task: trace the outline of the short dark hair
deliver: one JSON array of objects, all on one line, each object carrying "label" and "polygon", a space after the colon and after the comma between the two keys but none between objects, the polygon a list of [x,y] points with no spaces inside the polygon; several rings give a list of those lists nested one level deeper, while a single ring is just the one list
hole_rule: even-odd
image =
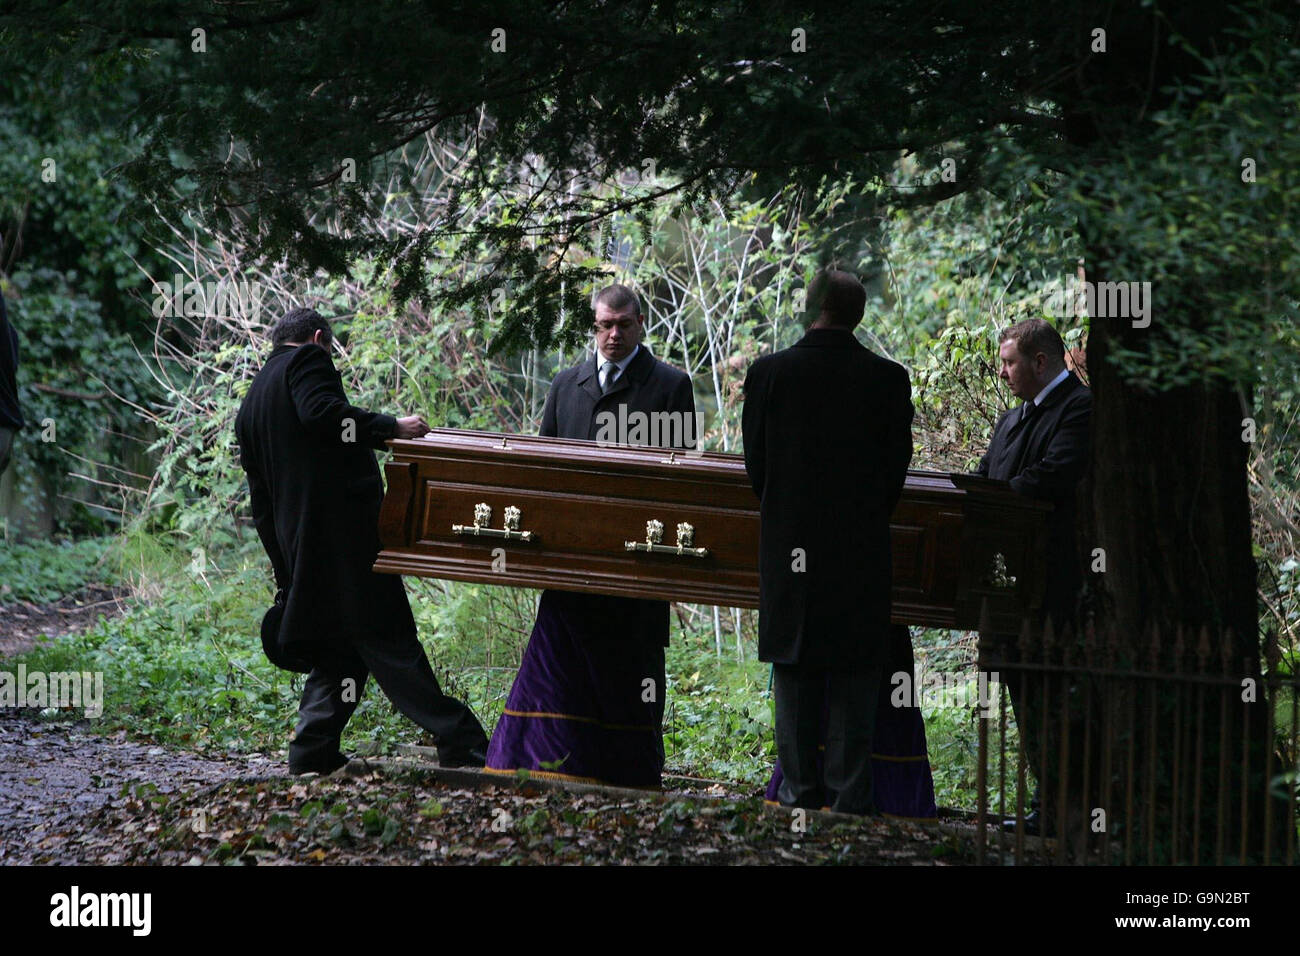
[{"label": "short dark hair", "polygon": [[329,322],[313,309],[298,306],[285,314],[272,329],[270,335],[273,346],[278,346],[287,342],[305,342],[310,340],[316,331],[323,331],[325,345],[329,346],[333,340],[333,333]]},{"label": "short dark hair", "polygon": [[861,320],[865,310],[866,290],[856,276],[840,270],[827,269],[818,273],[809,285],[806,305],[808,314],[813,322],[824,314],[834,326],[852,330]]},{"label": "short dark hair", "polygon": [[1063,341],[1056,329],[1043,319],[1035,318],[1018,322],[1002,330],[999,337],[999,346],[1009,340],[1014,341],[1018,350],[1023,357],[1032,360],[1035,355],[1041,352],[1045,354],[1055,363],[1065,361],[1065,350]]},{"label": "short dark hair", "polygon": [[642,315],[638,296],[627,286],[620,284],[613,284],[599,291],[593,299],[593,309],[602,304],[612,311],[620,314],[630,311],[635,315]]}]

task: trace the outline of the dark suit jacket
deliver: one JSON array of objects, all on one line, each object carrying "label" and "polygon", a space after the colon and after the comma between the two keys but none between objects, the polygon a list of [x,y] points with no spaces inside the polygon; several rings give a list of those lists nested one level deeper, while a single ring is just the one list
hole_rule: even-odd
[{"label": "dark suit jacket", "polygon": [[1076,510],[1075,491],[1088,466],[1091,393],[1072,373],[1047,395],[1030,421],[1022,421],[1023,404],[1008,410],[998,418],[988,451],[977,467],[979,475],[1009,481],[1014,491],[1055,504],[1048,521],[1047,589],[1043,610],[1057,619],[1058,624],[1071,612],[1082,576],[1074,541]]},{"label": "dark suit jacket", "polygon": [[0,426],[21,430],[24,424],[18,399],[16,374],[19,358],[19,343],[17,334],[8,321],[3,296],[0,294]]},{"label": "dark suit jacket", "polygon": [[638,351],[607,395],[601,395],[597,361],[594,354],[584,362],[559,373],[552,384],[544,407],[540,435],[573,439],[597,440],[599,426],[597,416],[606,410],[617,415],[620,405],[626,405],[628,413],[678,412],[693,415],[695,410],[694,399],[690,378],[686,373],[656,359],[642,342]]},{"label": "dark suit jacket", "polygon": [[[626,406],[627,413],[675,412],[694,417],[694,397],[690,379],[686,373],[656,359],[642,342],[639,351],[616,381],[609,394],[601,395],[597,362],[594,354],[583,363],[560,372],[552,383],[544,408],[540,436],[595,440],[599,427],[597,417],[603,411],[618,417],[620,404]],[[666,646],[669,642],[669,605],[663,601],[595,596],[592,603],[598,603],[619,622],[616,630],[609,632],[611,639],[642,641]]]},{"label": "dark suit jacket", "polygon": [[383,490],[374,452],[396,433],[396,418],[351,406],[344,395],[341,378],[325,349],[312,344],[276,347],[248,390],[235,421],[241,464],[247,473],[254,524],[271,562],[277,586],[285,592],[278,641],[284,660],[309,665],[335,646],[379,633],[384,627],[415,626],[401,581],[397,576],[375,574],[371,569],[380,547],[377,528]]},{"label": "dark suit jacket", "polygon": [[[766,661],[815,667],[872,663],[882,659],[890,624],[892,573],[889,519],[901,493],[912,452],[910,385],[906,369],[871,352],[846,331],[813,328],[794,347],[756,360],[747,374],[743,420],[746,469],[760,502],[760,591],[759,658]],[[800,552],[805,570],[796,570]]]}]

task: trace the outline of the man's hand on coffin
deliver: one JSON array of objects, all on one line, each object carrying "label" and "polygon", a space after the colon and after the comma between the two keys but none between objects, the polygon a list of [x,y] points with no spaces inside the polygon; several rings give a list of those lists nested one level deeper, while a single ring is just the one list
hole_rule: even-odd
[{"label": "man's hand on coffin", "polygon": [[421,416],[413,415],[397,419],[396,437],[405,439],[420,438],[431,430],[428,424]]}]

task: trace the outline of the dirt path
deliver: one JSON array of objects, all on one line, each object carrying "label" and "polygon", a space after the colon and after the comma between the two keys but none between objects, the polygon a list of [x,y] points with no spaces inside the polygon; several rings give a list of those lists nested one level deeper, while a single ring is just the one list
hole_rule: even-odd
[{"label": "dirt path", "polygon": [[32,716],[31,712],[0,709],[0,864],[41,863],[114,862],[114,833],[96,833],[88,821],[93,811],[131,804],[139,793],[177,799],[234,778],[281,775],[285,772],[282,761],[258,753],[217,759],[130,741],[124,731],[109,735],[94,734],[66,721],[46,721]]},{"label": "dirt path", "polygon": [[66,596],[51,604],[39,605],[23,602],[0,604],[0,662],[31,649],[41,639],[54,640],[61,636],[83,629],[94,623],[101,614],[111,617],[122,614],[122,602],[128,593],[127,589],[92,585]]},{"label": "dirt path", "polygon": [[[94,812],[135,801],[134,792],[180,797],[235,778],[284,774],[283,761],[260,754],[212,758],[131,741],[123,730],[111,735],[95,734],[82,722],[42,719],[31,709],[0,708],[0,864],[33,863],[117,862],[128,854],[114,852],[117,834],[96,832],[90,821]],[[52,641],[93,624],[101,615],[121,615],[125,589],[89,586],[46,606],[22,602],[0,605],[0,664],[44,641]]]},{"label": "dirt path", "polygon": [[[882,863],[907,865],[967,862],[970,858],[970,840],[945,828],[811,814],[799,820],[705,781],[666,780],[687,790],[650,796],[598,787],[555,788],[460,771],[439,771],[414,757],[371,763],[373,769],[327,778],[289,778],[282,755],[258,754],[203,755],[130,739],[127,733],[95,734],[88,722],[42,718],[33,710],[0,708],[0,864],[437,864],[668,863],[753,864]],[[105,589],[89,589],[51,606],[0,606],[0,663],[39,640],[52,639],[92,623],[100,613],[118,613],[118,595]]]},{"label": "dirt path", "polygon": [[371,762],[373,770],[322,778],[288,777],[281,760],[261,753],[215,758],[130,741],[124,732],[103,737],[68,722],[49,722],[13,710],[0,713],[0,865],[27,864],[466,864],[632,863],[637,864],[863,864],[924,865],[970,862],[970,842],[946,828],[811,813],[796,823],[790,811],[775,811],[759,802],[675,792],[648,796],[596,787],[561,788],[493,779],[467,771],[440,771],[414,759]]},{"label": "dirt path", "polygon": [[945,828],[815,814],[794,822],[790,811],[775,811],[755,799],[741,800],[676,793],[645,795],[594,787],[543,787],[462,771],[441,771],[414,760],[372,761],[369,768],[325,778],[289,778],[278,763],[260,754],[217,760],[80,732],[75,726],[54,726],[11,716],[0,723],[0,864],[336,864],[863,864],[926,865],[968,862],[970,844]]}]

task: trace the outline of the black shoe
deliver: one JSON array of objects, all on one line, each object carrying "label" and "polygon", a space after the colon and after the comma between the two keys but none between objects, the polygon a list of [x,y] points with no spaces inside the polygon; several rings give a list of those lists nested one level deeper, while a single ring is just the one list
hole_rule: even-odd
[{"label": "black shoe", "polygon": [[456,768],[460,767],[481,768],[485,766],[486,760],[485,748],[476,746],[467,749],[457,748],[438,748],[438,765],[443,768]]},{"label": "black shoe", "polygon": [[[1041,835],[1041,817],[1038,810],[1034,809],[1024,816],[1020,829],[1028,836],[1037,836]],[[1010,833],[1015,833],[1018,829],[1016,819],[1011,819],[1004,822],[1003,829]]]},{"label": "black shoe", "polygon": [[348,759],[341,754],[336,753],[333,758],[299,763],[289,762],[289,772],[293,775],[301,775],[313,773],[325,776],[330,774],[349,763]]}]

